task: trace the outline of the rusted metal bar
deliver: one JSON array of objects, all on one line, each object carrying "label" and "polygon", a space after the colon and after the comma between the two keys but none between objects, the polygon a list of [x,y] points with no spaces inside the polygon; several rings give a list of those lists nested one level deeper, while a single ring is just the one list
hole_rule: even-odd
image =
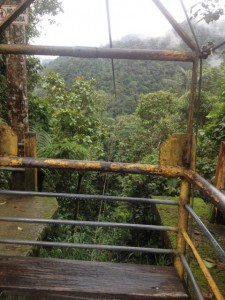
[{"label": "rusted metal bar", "polygon": [[18,16],[36,0],[26,0],[20,4],[9,16],[5,18],[5,19],[0,25],[0,34],[14,21],[15,21]]},{"label": "rusted metal bar", "polygon": [[224,190],[225,188],[225,143],[223,140],[220,145],[220,147],[218,159],[216,171],[215,182],[216,187],[220,190]]},{"label": "rusted metal bar", "polygon": [[198,51],[198,47],[197,46],[192,39],[182,28],[179,24],[168,11],[160,1],[161,0],[153,0],[153,1],[160,10],[162,13],[173,27],[175,30],[187,45],[194,51]]},{"label": "rusted metal bar", "polygon": [[[225,187],[225,143],[223,140],[220,145],[219,155],[218,158],[216,170],[215,183],[216,188],[224,191]],[[225,214],[222,214],[221,211],[216,208],[213,209],[212,215],[213,221],[215,221],[217,223],[224,223],[225,219]]]},{"label": "rusted metal bar", "polygon": [[195,170],[196,159],[196,143],[193,142],[193,135],[194,131],[195,119],[194,118],[197,106],[197,100],[196,102],[197,97],[198,71],[198,58],[196,55],[196,59],[193,63],[192,74],[191,87],[189,100],[188,117],[187,129],[188,139],[186,155],[186,162],[190,169]]},{"label": "rusted metal bar", "polygon": [[[182,230],[187,230],[188,226],[188,211],[186,210],[185,205],[189,203],[190,199],[190,185],[188,181],[184,178],[181,181],[180,195],[179,199],[178,220],[178,231],[176,247],[177,252],[182,254],[185,252],[186,248],[186,242],[183,237],[182,232]],[[175,259],[174,264],[181,279],[182,281],[184,277],[184,267],[180,256],[176,256]]]},{"label": "rusted metal bar", "polygon": [[196,108],[196,96],[197,92],[198,76],[198,58],[197,56],[195,60],[193,63],[192,73],[191,86],[190,96],[189,101],[188,116],[187,133],[189,134],[193,134],[194,121],[194,117]]},{"label": "rusted metal bar", "polygon": [[108,48],[86,47],[74,47],[52,46],[30,45],[12,45],[0,44],[0,54],[13,54],[36,55],[64,56],[76,57],[89,58],[100,58],[123,59],[148,60],[171,61],[193,62],[195,59],[195,55],[191,52],[168,50],[159,50],[137,49],[130,49]]},{"label": "rusted metal bar", "polygon": [[208,282],[209,285],[217,300],[224,300],[224,298],[220,292],[215,282],[200,256],[193,243],[185,230],[184,231],[183,229],[182,234],[185,240],[191,249],[198,263],[200,268]]},{"label": "rusted metal bar", "polygon": [[184,170],[184,176],[195,186],[199,189],[202,194],[206,196],[208,200],[220,210],[221,210],[221,212],[225,213],[225,195],[221,192],[214,186],[207,181],[198,174],[194,172],[191,170]]},{"label": "rusted metal bar", "polygon": [[70,169],[88,171],[112,172],[117,173],[149,174],[173,177],[178,177],[183,176],[183,169],[179,167],[151,165],[114,162],[90,161],[69,160],[63,159],[47,159],[39,158],[5,157],[0,157],[0,166],[23,167],[36,168],[59,169]]}]

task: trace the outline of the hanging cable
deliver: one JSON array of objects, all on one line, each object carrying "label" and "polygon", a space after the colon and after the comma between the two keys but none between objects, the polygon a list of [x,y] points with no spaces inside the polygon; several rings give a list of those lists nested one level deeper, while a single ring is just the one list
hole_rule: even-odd
[{"label": "hanging cable", "polygon": [[200,64],[199,77],[198,90],[197,105],[196,114],[197,118],[196,127],[196,136],[197,136],[199,124],[198,122],[199,118],[198,119],[201,104],[201,100],[202,84],[202,80],[203,66],[203,62],[201,57],[200,60]]},{"label": "hanging cable", "polygon": [[[109,40],[110,48],[112,48],[113,47],[112,43],[111,26],[110,17],[109,2],[110,1],[106,0],[106,8],[107,16],[108,30]],[[112,72],[113,78],[114,90],[115,100],[117,103],[117,94],[116,89],[115,72],[114,61],[113,59],[111,60],[112,66]]]},{"label": "hanging cable", "polygon": [[183,9],[185,15],[189,26],[195,41],[198,51],[200,51],[200,48],[197,37],[196,36],[195,32],[189,17],[187,13],[186,7],[185,6],[183,0],[180,0],[181,5]]},{"label": "hanging cable", "polygon": [[[214,51],[219,48],[225,45],[225,41],[223,42],[222,43],[218,45],[213,47],[212,50],[213,51]],[[207,49],[210,50],[210,49],[211,48]]]}]

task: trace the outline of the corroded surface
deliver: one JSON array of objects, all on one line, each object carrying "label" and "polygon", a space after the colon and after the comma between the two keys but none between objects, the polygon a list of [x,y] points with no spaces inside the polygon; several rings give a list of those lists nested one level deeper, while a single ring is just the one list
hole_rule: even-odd
[{"label": "corroded surface", "polygon": [[[34,197],[26,196],[28,197],[10,196],[0,196],[0,216],[3,217],[33,218],[46,218],[48,219],[53,217],[57,211],[57,202],[55,198],[48,198]],[[47,227],[45,224],[11,223],[9,222],[0,222],[0,238],[4,239],[37,240],[40,239],[44,234]],[[0,255],[17,256],[26,256],[32,253],[32,246],[10,245],[4,244],[0,244]]]},{"label": "corroded surface", "polygon": [[25,45],[12,45],[0,44],[0,54],[8,54],[6,53],[14,54],[37,55],[69,56],[72,57],[95,58],[133,59],[138,60],[149,60],[170,61],[174,61],[193,62],[196,56],[191,52],[168,50],[158,50],[136,49],[125,49],[117,48],[109,49],[105,48],[87,47],[73,47],[51,46]]},{"label": "corroded surface", "polygon": [[195,186],[196,186],[201,193],[214,205],[224,213],[225,213],[225,195],[221,192],[214,186],[207,181],[198,174],[190,170],[185,170],[184,173],[185,177]]},{"label": "corroded surface", "polygon": [[149,175],[151,174],[164,176],[175,177],[183,176],[183,169],[179,167],[167,166],[163,166],[143,164],[138,164],[126,163],[114,162],[92,161],[84,161],[61,159],[50,159],[36,158],[32,158],[4,157],[0,157],[0,166],[25,167],[35,167],[52,169],[56,168],[65,169],[70,169],[88,171],[112,172],[119,173],[145,174]]},{"label": "corroded surface", "polygon": [[1,140],[0,147],[0,155],[17,155],[17,136],[13,130],[5,123],[1,123],[3,124],[0,124],[0,142]]}]

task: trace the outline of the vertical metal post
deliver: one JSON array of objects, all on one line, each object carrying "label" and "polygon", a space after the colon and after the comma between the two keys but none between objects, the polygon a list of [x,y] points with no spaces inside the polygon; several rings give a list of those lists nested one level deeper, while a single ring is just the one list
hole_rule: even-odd
[{"label": "vertical metal post", "polygon": [[[188,223],[188,212],[185,207],[185,204],[188,204],[190,200],[190,186],[189,182],[185,179],[182,179],[181,181],[180,196],[179,200],[178,217],[178,229],[177,244],[176,248],[177,248],[178,253],[184,253],[186,248],[186,243],[184,239],[182,234],[182,230],[183,230],[187,231]],[[174,263],[177,270],[178,274],[183,281],[184,272],[184,268],[180,257],[176,255],[175,259],[175,263]]]},{"label": "vertical metal post", "polygon": [[[220,147],[217,165],[216,171],[215,182],[215,186],[220,190],[224,190],[225,188],[225,143],[223,140],[220,145]],[[217,223],[225,223],[225,215],[216,208],[214,206],[214,209],[212,219]]]},{"label": "vertical metal post", "polygon": [[[193,61],[192,76],[191,89],[190,94],[188,114],[187,133],[188,136],[187,149],[185,160],[186,167],[191,168],[189,169],[195,170],[196,156],[196,144],[193,137],[195,121],[195,116],[197,104],[196,102],[197,96],[198,72],[198,56],[196,52],[196,58],[194,62]],[[186,243],[181,232],[183,230],[188,231],[188,212],[185,207],[185,204],[188,204],[190,201],[190,185],[188,181],[183,178],[181,182],[180,199],[178,213],[178,228],[179,230],[177,238],[177,252],[184,254],[186,247]],[[179,275],[181,279],[183,279],[184,273],[184,268],[181,260],[178,255],[175,259],[175,266]]]},{"label": "vertical metal post", "polygon": [[[30,157],[37,158],[36,135],[35,133],[28,132],[26,133],[25,134],[25,157]],[[26,168],[25,171],[25,190],[28,191],[37,191],[37,168]]]},{"label": "vertical metal post", "polygon": [[196,101],[197,87],[198,81],[197,83],[198,77],[197,79],[198,73],[198,58],[197,56],[194,62],[193,61],[192,74],[191,87],[189,103],[188,114],[188,119],[187,130],[188,134],[193,134],[194,118],[194,116],[196,108]]},{"label": "vertical metal post", "polygon": [[195,121],[195,117],[197,106],[197,94],[198,74],[198,58],[196,55],[196,58],[194,62],[193,61],[192,76],[191,86],[189,102],[188,114],[187,133],[189,138],[188,139],[187,152],[186,161],[186,165],[190,167],[190,169],[194,170],[195,169],[195,165],[196,149],[194,142],[193,144],[193,139],[194,127],[196,123]]},{"label": "vertical metal post", "polygon": [[0,125],[0,155],[3,156],[7,155],[10,156],[17,156],[17,136],[13,131],[7,124],[4,123]]}]

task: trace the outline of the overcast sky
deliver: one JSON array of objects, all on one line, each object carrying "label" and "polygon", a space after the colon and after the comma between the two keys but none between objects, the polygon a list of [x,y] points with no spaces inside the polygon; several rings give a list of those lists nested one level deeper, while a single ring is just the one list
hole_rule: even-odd
[{"label": "overcast sky", "polygon": [[[97,47],[109,43],[105,0],[61,0],[63,5],[64,13],[60,13],[55,19],[58,25],[49,25],[45,20],[42,24],[42,36],[34,41],[35,44],[50,45],[73,46],[93,46]],[[155,5],[151,0],[109,0],[110,13],[111,23],[112,39],[117,40],[129,34],[137,34],[149,37],[159,36],[165,34],[171,27],[167,20],[163,16]],[[185,19],[184,13],[180,4],[180,0],[161,0],[162,2],[173,15],[179,23]],[[197,0],[183,0],[189,12],[190,7]]]}]

